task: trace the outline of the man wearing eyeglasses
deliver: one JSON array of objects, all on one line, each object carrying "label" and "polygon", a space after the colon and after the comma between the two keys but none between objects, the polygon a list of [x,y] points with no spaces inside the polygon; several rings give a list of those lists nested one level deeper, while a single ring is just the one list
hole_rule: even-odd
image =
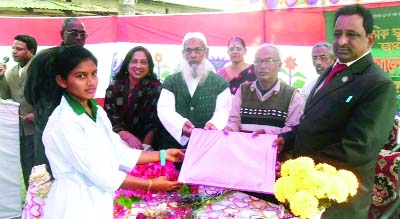
[{"label": "man wearing eyeglasses", "polygon": [[220,130],[226,125],[231,104],[231,96],[228,83],[220,76],[209,70],[206,62],[208,54],[207,40],[203,34],[198,32],[188,32],[183,39],[183,62],[181,66],[180,72],[174,74],[165,79],[157,107],[159,118],[166,130],[162,131],[161,138],[161,146],[171,148],[185,148],[191,134],[193,128],[217,129]]},{"label": "man wearing eyeglasses", "polygon": [[298,91],[278,79],[278,74],[282,65],[280,54],[276,46],[269,44],[263,44],[258,49],[255,54],[254,64],[255,68],[256,81],[242,83],[234,96],[228,124],[224,129],[228,131],[237,131],[252,132],[255,134],[279,134],[291,130],[293,126],[297,125],[302,112],[303,101],[301,96]]},{"label": "man wearing eyeglasses", "polygon": [[65,19],[62,25],[62,29],[60,32],[62,40],[61,46],[62,45],[66,46],[78,44],[79,45],[84,46],[87,35],[84,24],[79,19],[75,18],[68,18],[66,19]]},{"label": "man wearing eyeglasses", "polygon": [[[312,51],[312,58],[313,64],[318,74],[319,75],[325,71],[328,68],[333,65],[336,59],[336,55],[334,54],[333,47],[330,43],[325,42],[321,42],[313,46]],[[315,79],[305,84],[305,85],[302,90],[302,93],[304,101],[306,101],[311,91],[317,80],[318,79]]]}]

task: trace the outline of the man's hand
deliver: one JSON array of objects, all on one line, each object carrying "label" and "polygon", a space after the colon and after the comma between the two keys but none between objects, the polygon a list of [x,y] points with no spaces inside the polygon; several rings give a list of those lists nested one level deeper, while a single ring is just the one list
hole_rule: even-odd
[{"label": "man's hand", "polygon": [[208,122],[205,124],[205,125],[204,129],[207,130],[217,130],[217,129],[212,123]]},{"label": "man's hand", "polygon": [[3,76],[5,73],[7,69],[7,65],[3,63],[0,63],[0,76]]},{"label": "man's hand", "polygon": [[124,141],[132,148],[143,150],[144,149],[141,141],[135,136],[129,132],[127,131],[121,131],[117,134],[119,134],[120,138]]},{"label": "man's hand", "polygon": [[192,131],[195,127],[188,119],[184,124],[182,130],[182,134],[187,137],[190,137]]},{"label": "man's hand", "polygon": [[227,126],[223,129],[223,131],[224,135],[228,135],[228,132],[232,132],[233,130],[231,127]]},{"label": "man's hand", "polygon": [[170,161],[171,162],[182,162],[184,158],[184,155],[186,150],[176,149],[167,149],[166,152],[166,160]]},{"label": "man's hand", "polygon": [[284,138],[280,137],[278,137],[278,138],[274,140],[273,145],[277,146],[277,152],[280,153],[283,149],[285,143]]},{"label": "man's hand", "polygon": [[33,121],[34,117],[34,114],[32,113],[30,113],[22,117],[23,120],[29,121]]},{"label": "man's hand", "polygon": [[259,135],[260,134],[266,134],[265,130],[263,129],[258,129],[260,130],[255,130],[252,134],[253,137],[255,137]]}]

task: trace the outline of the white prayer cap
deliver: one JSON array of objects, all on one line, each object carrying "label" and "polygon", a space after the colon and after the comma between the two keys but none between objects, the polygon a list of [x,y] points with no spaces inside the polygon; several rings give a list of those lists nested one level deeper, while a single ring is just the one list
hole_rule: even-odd
[{"label": "white prayer cap", "polygon": [[194,38],[199,39],[203,42],[206,47],[207,47],[207,42],[206,38],[204,34],[200,32],[190,32],[186,33],[183,39],[182,44],[183,46],[185,42],[189,39]]}]

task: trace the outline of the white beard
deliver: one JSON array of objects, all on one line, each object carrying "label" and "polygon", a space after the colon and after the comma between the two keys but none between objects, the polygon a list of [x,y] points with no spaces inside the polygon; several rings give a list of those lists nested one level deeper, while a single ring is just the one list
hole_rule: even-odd
[{"label": "white beard", "polygon": [[195,79],[202,78],[207,75],[208,71],[207,68],[206,59],[204,58],[201,62],[200,64],[190,64],[186,61],[188,60],[183,60],[181,67],[182,73],[183,74],[185,79]]},{"label": "white beard", "polygon": [[199,83],[207,78],[208,72],[207,65],[205,59],[203,59],[200,64],[190,64],[185,60],[184,59],[181,65],[181,70],[183,78],[185,81],[189,90],[189,94],[190,93],[192,97]]}]

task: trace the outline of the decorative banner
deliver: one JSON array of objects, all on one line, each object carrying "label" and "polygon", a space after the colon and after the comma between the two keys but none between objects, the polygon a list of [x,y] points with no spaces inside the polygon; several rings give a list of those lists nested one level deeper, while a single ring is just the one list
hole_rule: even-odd
[{"label": "decorative banner", "polygon": [[264,6],[265,9],[277,9],[298,8],[319,7],[341,6],[342,5],[356,4],[356,3],[360,4],[375,3],[389,2],[393,2],[394,1],[386,0],[279,0],[264,0],[265,3]]},{"label": "decorative banner", "polygon": [[[375,63],[379,65],[383,70],[386,73],[392,78],[397,87],[398,99],[397,106],[400,110],[400,43],[400,7],[387,7],[385,8],[376,8],[370,9],[373,15],[374,19],[374,27],[375,41],[372,48],[372,51]],[[334,12],[328,12],[325,14],[326,22],[326,27],[333,26],[334,18]],[[327,28],[327,37],[330,42],[333,42],[333,28]]]},{"label": "decorative banner", "polygon": [[[283,64],[279,74],[279,78],[295,88],[302,88],[307,81],[315,79],[317,75],[312,64],[311,49],[315,43],[326,41],[324,11],[336,10],[337,6],[332,7],[312,7],[307,9],[275,10],[254,11],[250,12],[189,14],[181,15],[82,17],[79,18],[84,22],[88,35],[85,46],[98,58],[98,73],[99,81],[96,98],[103,99],[111,78],[118,71],[123,59],[129,50],[135,46],[144,46],[150,51],[155,62],[154,70],[161,81],[171,74],[175,73],[182,59],[182,39],[185,33],[196,31],[203,32],[207,38],[209,49],[208,62],[217,70],[230,62],[227,52],[227,42],[233,35],[243,38],[247,46],[247,53],[244,58],[246,63],[253,64],[255,51],[261,43],[273,43],[279,48]],[[11,57],[11,45],[16,35],[21,34],[31,35],[38,40],[38,50],[61,44],[60,32],[61,25],[65,17],[0,17],[0,26],[8,27],[0,30],[0,60],[6,56]],[[398,75],[398,55],[393,55],[389,57],[375,56],[384,68],[393,75]],[[317,6],[323,2],[332,4],[336,1],[330,0],[317,1],[313,0],[271,0],[267,3],[280,8],[279,4],[308,4]],[[395,54],[399,44],[395,41],[377,41],[383,50]],[[400,1],[383,2],[364,5],[370,8],[378,8],[383,11],[392,6],[400,6]],[[399,32],[396,28],[387,31],[385,26],[381,26],[380,38],[388,37]],[[10,70],[16,63],[11,60],[6,64]],[[341,0],[336,3],[341,4],[350,1]],[[332,25],[329,21],[327,30],[331,30]],[[382,18],[388,16],[381,13]],[[24,27],[22,31],[20,27]]]}]

